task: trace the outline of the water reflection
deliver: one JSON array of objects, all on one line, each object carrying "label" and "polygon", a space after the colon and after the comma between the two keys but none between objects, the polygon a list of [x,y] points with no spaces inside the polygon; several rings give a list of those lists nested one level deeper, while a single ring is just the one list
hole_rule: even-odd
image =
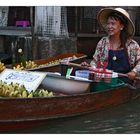
[{"label": "water reflection", "polygon": [[35,133],[42,134],[129,134],[140,133],[140,107],[140,100],[135,100],[135,101],[115,107],[98,112],[84,115],[75,117],[59,119],[57,120],[52,120],[38,127],[27,130],[22,130],[14,132],[15,133],[32,133],[37,134]]}]

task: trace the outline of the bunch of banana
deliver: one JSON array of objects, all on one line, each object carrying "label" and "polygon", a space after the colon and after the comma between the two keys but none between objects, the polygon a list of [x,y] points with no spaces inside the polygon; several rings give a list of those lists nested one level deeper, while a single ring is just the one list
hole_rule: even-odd
[{"label": "bunch of banana", "polygon": [[47,65],[51,65],[58,64],[61,62],[61,59],[57,59],[57,60],[52,61],[48,63],[47,64]]},{"label": "bunch of banana", "polygon": [[48,92],[47,90],[41,89],[36,90],[38,91],[32,92],[28,92],[24,86],[22,85],[20,85],[16,83],[7,84],[4,82],[0,81],[0,96],[3,97],[14,97],[25,98],[40,97],[50,97],[54,96],[53,92]]},{"label": "bunch of banana", "polygon": [[0,60],[0,72],[1,72],[6,68],[4,64],[4,62],[3,64]]},{"label": "bunch of banana", "polygon": [[25,69],[22,65],[18,64],[18,65],[13,67],[14,70],[16,70],[20,71]]},{"label": "bunch of banana", "polygon": [[53,92],[50,92],[46,90],[42,89],[39,89],[34,92],[32,92],[30,93],[34,96],[32,97],[50,97],[54,96]]},{"label": "bunch of banana", "polygon": [[64,62],[68,60],[71,61],[69,60],[73,60],[77,58],[74,54],[72,57],[68,57],[63,59],[57,59],[53,61],[51,61],[47,63],[38,65],[33,61],[29,60],[30,61],[25,61],[25,65],[23,65],[23,63],[20,64],[15,67],[13,67],[13,69],[18,70],[26,70],[34,68],[39,68],[47,66],[56,65],[61,63],[59,62]]},{"label": "bunch of banana", "polygon": [[15,67],[12,68],[15,70],[26,70],[30,69],[35,68],[38,66],[34,61],[28,60],[30,61],[26,61],[26,67],[24,67],[22,63],[18,65]]},{"label": "bunch of banana", "polygon": [[39,68],[46,66],[48,66],[60,64],[60,63],[62,59],[56,59],[58,60],[51,61],[47,63],[38,65]]},{"label": "bunch of banana", "polygon": [[30,61],[26,61],[26,69],[29,69],[37,67],[37,65],[34,61],[28,60]]},{"label": "bunch of banana", "polygon": [[5,97],[22,97],[22,95],[26,92],[27,94],[27,92],[24,86],[20,86],[19,84],[11,83],[12,84],[7,84],[4,82],[0,81],[0,96]]}]

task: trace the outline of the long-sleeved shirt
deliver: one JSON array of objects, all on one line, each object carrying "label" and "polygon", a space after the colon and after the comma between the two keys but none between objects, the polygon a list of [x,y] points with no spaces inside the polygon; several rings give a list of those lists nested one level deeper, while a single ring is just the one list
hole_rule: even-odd
[{"label": "long-sleeved shirt", "polygon": [[[126,44],[126,48],[128,56],[128,58],[131,70],[135,72],[136,72],[137,75],[140,75],[140,47],[138,43],[134,40],[132,39],[128,39],[130,40],[127,40]],[[98,62],[102,63],[101,64],[102,67],[104,63],[104,62],[108,62],[109,61],[108,58],[108,53],[110,48],[109,37],[107,36],[108,37],[103,37],[98,43],[94,54],[93,57],[93,59],[90,64],[92,65],[90,66],[97,66]]]}]

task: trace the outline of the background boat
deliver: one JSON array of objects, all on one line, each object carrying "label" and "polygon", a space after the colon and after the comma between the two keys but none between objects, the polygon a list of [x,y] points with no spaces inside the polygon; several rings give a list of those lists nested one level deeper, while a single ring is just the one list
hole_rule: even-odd
[{"label": "background boat", "polygon": [[[37,65],[36,67],[27,69],[26,70],[34,71],[38,71],[53,72],[60,72],[61,74],[61,67],[60,62],[64,62],[68,61],[78,63],[80,63],[86,59],[87,55],[79,53],[65,53],[67,54],[63,54],[52,57],[46,58],[48,59],[44,59],[34,60],[34,61]],[[11,68],[14,66],[10,65],[6,65],[7,68]],[[15,64],[16,67],[19,64]]]}]

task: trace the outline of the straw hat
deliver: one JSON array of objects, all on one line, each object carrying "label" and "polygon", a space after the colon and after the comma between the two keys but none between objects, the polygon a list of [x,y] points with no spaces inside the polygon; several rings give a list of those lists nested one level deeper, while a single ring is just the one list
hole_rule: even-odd
[{"label": "straw hat", "polygon": [[113,12],[115,12],[119,14],[124,17],[127,21],[127,29],[130,36],[133,36],[135,32],[135,28],[133,23],[132,20],[131,20],[129,15],[127,11],[121,8],[103,8],[105,9],[101,9],[98,14],[97,17],[98,20],[101,25],[104,29],[106,28],[108,16]]}]

